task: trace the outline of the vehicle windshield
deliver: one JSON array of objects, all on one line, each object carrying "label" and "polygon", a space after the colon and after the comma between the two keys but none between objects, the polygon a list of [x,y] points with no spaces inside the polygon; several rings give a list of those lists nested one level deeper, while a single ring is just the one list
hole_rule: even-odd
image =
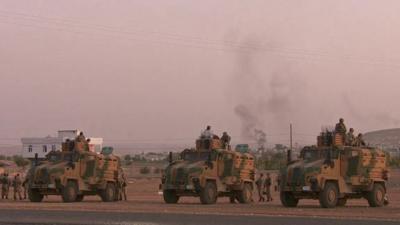
[{"label": "vehicle windshield", "polygon": [[186,152],[185,154],[184,152],[182,159],[185,161],[193,161],[191,162],[198,161],[204,161],[208,160],[211,153],[212,152]]},{"label": "vehicle windshield", "polygon": [[313,161],[321,159],[325,159],[327,158],[329,154],[332,159],[337,159],[338,157],[338,151],[334,149],[303,149],[300,157],[301,158],[306,161]]}]

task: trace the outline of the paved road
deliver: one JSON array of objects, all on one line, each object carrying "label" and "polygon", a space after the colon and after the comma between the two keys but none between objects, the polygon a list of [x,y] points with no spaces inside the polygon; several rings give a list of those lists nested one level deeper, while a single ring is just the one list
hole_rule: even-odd
[{"label": "paved road", "polygon": [[377,225],[399,225],[399,221],[355,220],[347,220],[320,218],[265,216],[239,216],[217,215],[189,215],[150,213],[133,213],[111,212],[92,212],[70,211],[66,212],[60,211],[32,210],[18,210],[0,209],[0,224],[13,224],[17,225],[34,224],[42,225],[61,224],[61,225],[68,224],[80,225],[83,224],[106,225],[156,225],[160,224],[171,225],[195,225],[199,224],[204,225],[243,225],[247,224],[258,225],[322,225]]}]

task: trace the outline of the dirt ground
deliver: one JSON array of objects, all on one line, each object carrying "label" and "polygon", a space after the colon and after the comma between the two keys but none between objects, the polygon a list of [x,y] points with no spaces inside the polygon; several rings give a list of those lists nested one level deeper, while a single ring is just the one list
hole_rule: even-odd
[{"label": "dirt ground", "polygon": [[[26,201],[0,200],[0,208],[12,209],[49,210],[80,211],[134,212],[140,212],[192,214],[215,214],[228,215],[289,216],[343,218],[371,219],[400,221],[400,170],[392,171],[391,181],[389,184],[388,192],[390,200],[389,206],[380,208],[372,208],[368,207],[367,201],[363,199],[357,200],[349,200],[346,207],[333,209],[323,209],[319,207],[318,201],[308,200],[301,200],[297,208],[285,208],[281,206],[279,199],[278,192],[273,193],[274,201],[269,203],[237,204],[230,204],[227,198],[219,198],[217,205],[201,205],[198,198],[185,197],[180,199],[179,204],[171,205],[163,204],[162,196],[158,194],[160,179],[148,178],[131,180],[128,189],[128,201],[109,203],[105,203],[101,202],[99,197],[95,196],[86,197],[82,203],[62,203],[60,196],[50,196],[41,203],[33,203]],[[257,199],[257,194],[255,193],[255,199]]]}]

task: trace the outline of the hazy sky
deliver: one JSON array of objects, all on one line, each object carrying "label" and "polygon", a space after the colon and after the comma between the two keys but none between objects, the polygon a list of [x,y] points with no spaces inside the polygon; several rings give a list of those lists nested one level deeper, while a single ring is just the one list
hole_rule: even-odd
[{"label": "hazy sky", "polygon": [[269,141],[287,143],[288,124],[292,122],[295,128],[295,141],[301,143],[312,143],[323,125],[332,125],[343,116],[348,124],[360,132],[400,126],[400,89],[400,2],[396,0],[324,0],[250,0],[207,0],[199,1],[177,0],[121,0],[117,1],[69,0],[0,0],[0,142],[13,141],[23,136],[43,136],[54,133],[59,129],[81,128],[90,136],[101,136],[110,141],[153,142],[173,141],[191,142],[208,123],[216,132],[229,131],[238,141],[246,126],[263,129],[267,132]]}]

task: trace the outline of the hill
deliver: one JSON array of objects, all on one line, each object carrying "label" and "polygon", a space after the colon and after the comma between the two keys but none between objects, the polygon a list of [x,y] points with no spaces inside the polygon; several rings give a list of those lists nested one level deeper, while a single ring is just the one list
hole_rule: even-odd
[{"label": "hill", "polygon": [[364,134],[364,139],[365,137],[366,142],[374,146],[381,146],[384,148],[399,148],[400,144],[400,128],[396,128],[394,129],[390,129],[374,131],[368,132]]}]

